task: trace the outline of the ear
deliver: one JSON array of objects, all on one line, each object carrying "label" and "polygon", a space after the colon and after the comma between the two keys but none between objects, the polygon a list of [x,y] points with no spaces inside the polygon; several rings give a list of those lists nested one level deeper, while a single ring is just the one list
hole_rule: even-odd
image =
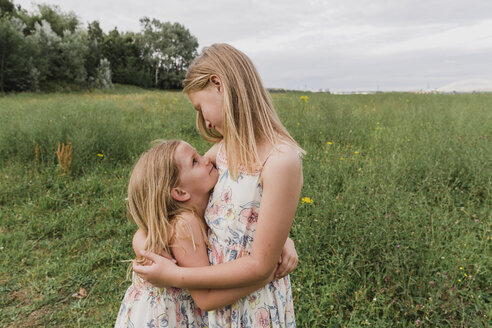
[{"label": "ear", "polygon": [[171,190],[171,195],[175,200],[180,202],[184,202],[190,199],[191,197],[191,195],[187,192],[181,188],[177,187],[176,187]]},{"label": "ear", "polygon": [[210,85],[217,89],[220,92],[222,92],[223,85],[221,80],[219,76],[215,74],[212,74],[209,79]]}]

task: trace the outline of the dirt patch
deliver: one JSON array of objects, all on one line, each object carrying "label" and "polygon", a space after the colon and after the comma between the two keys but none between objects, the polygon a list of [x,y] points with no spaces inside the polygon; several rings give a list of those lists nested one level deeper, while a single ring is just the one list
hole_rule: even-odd
[{"label": "dirt patch", "polygon": [[32,300],[32,299],[25,290],[22,289],[18,290],[9,292],[9,295],[14,303],[18,305],[26,305],[33,301]]},{"label": "dirt patch", "polygon": [[23,319],[22,320],[11,325],[9,327],[23,328],[34,327],[45,327],[45,326],[44,322],[47,321],[42,319],[45,318],[49,316],[50,312],[47,305],[43,307],[35,310],[28,315],[27,318]]}]

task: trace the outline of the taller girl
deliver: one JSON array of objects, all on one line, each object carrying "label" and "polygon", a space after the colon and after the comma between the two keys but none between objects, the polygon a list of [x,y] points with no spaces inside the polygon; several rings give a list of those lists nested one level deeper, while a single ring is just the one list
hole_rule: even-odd
[{"label": "taller girl", "polygon": [[[228,44],[215,44],[204,49],[201,55],[190,66],[184,82],[184,90],[197,111],[197,125],[202,137],[216,144],[205,154],[214,161],[219,171],[219,179],[208,204],[205,217],[210,228],[209,239],[211,246],[208,258],[213,266],[194,268],[183,268],[166,259],[150,254],[146,256],[154,262],[153,266],[135,268],[137,273],[154,284],[187,288],[224,288],[250,285],[264,280],[275,271],[294,218],[303,182],[301,156],[304,152],[297,144],[279,120],[271,101],[251,60],[243,53]],[[209,313],[210,327],[295,327],[295,320],[290,280],[287,276],[273,281],[261,289],[229,306]]]}]

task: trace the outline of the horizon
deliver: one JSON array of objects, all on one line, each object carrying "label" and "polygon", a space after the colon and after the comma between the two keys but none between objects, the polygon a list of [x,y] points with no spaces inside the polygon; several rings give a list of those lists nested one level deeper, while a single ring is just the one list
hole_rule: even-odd
[{"label": "horizon", "polygon": [[[215,43],[229,43],[247,54],[255,64],[267,88],[309,91],[328,90],[332,92],[362,92],[370,90],[384,92],[415,92],[421,90],[437,90],[471,80],[486,81],[486,89],[492,91],[492,18],[487,13],[492,11],[492,2],[484,0],[472,0],[466,3],[449,3],[445,0],[388,2],[384,0],[369,1],[339,0],[328,3],[317,1],[298,2],[293,0],[283,1],[272,0],[264,1],[246,0],[240,3],[223,0],[215,0],[205,3],[195,0],[178,2],[167,0],[161,1],[145,0],[138,2],[109,0],[102,3],[94,0],[87,0],[82,3],[75,0],[45,0],[39,2],[58,6],[62,12],[74,12],[85,29],[88,22],[98,20],[105,33],[116,27],[120,31],[138,32],[140,28],[139,19],[145,16],[163,21],[178,22],[186,27],[198,39],[200,52],[204,45]],[[32,12],[34,7],[32,0],[14,0],[14,4]],[[467,92],[484,86],[469,84]]]}]

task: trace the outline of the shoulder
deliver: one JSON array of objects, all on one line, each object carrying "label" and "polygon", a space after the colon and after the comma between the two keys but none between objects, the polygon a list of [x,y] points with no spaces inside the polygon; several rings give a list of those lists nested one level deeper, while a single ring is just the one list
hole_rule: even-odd
[{"label": "shoulder", "polygon": [[206,238],[206,226],[204,220],[192,212],[186,211],[178,215],[173,222],[174,233],[171,242],[174,244],[182,242],[191,242],[195,244],[207,243]]},{"label": "shoulder", "polygon": [[[208,245],[206,237],[204,224],[201,223],[202,219],[201,219],[191,212],[184,212],[177,217],[176,217],[174,225],[174,233],[171,242],[171,248],[174,256],[180,266],[196,266],[196,263],[192,263],[197,259],[192,255],[201,254],[206,254],[207,245]],[[199,266],[209,264],[207,256],[205,255],[204,260],[200,258]]]},{"label": "shoulder", "polygon": [[302,168],[302,163],[301,156],[297,149],[291,145],[287,144],[281,144],[272,150],[272,152],[270,156],[265,163],[264,170],[267,170],[272,168],[277,169],[285,170],[298,169]]},{"label": "shoulder", "polygon": [[213,163],[215,163],[218,152],[219,152],[220,146],[223,143],[221,142],[216,142],[204,155],[204,157],[206,157],[210,159]]},{"label": "shoulder", "polygon": [[286,176],[292,178],[292,180],[300,179],[302,183],[302,162],[300,154],[296,148],[288,144],[281,144],[272,151],[272,153],[267,160],[262,170],[262,178],[263,182],[271,181],[275,181],[279,179],[285,179]]}]

